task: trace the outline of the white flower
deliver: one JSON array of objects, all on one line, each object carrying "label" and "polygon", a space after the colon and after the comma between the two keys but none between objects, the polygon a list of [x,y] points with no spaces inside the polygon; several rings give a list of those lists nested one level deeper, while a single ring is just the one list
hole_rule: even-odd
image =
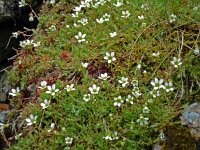
[{"label": "white flower", "polygon": [[142,4],[141,7],[141,9],[147,10],[148,9],[148,5],[146,4]]},{"label": "white flower", "polygon": [[128,78],[122,77],[120,78],[122,79],[117,81],[121,84],[122,84],[122,87],[125,87],[129,82],[128,83]]},{"label": "white flower", "polygon": [[142,15],[137,17],[139,18],[137,19],[143,20],[144,18],[144,16]]},{"label": "white flower", "polygon": [[123,2],[117,1],[117,3],[112,5],[115,5],[113,6],[119,7],[123,5]]},{"label": "white flower", "polygon": [[23,7],[27,5],[25,1],[26,0],[22,0],[18,2],[19,6],[19,7]]},{"label": "white flower", "polygon": [[173,14],[171,14],[171,16],[169,18],[170,23],[174,23],[172,22],[176,21],[177,16]]},{"label": "white flower", "polygon": [[111,140],[112,142],[112,137],[107,135],[108,136],[102,137],[106,140]]},{"label": "white flower", "polygon": [[117,33],[115,32],[111,33],[110,32],[110,37],[114,37],[117,36]]},{"label": "white flower", "polygon": [[65,86],[67,87],[63,88],[67,90],[67,92],[74,91],[75,90],[74,85],[75,84],[70,84],[72,85],[67,85]]},{"label": "white flower", "polygon": [[104,22],[105,21],[109,21],[110,17],[110,15],[106,13],[103,15]]},{"label": "white flower", "polygon": [[123,102],[124,102],[121,97],[122,96],[117,96],[119,97],[115,97],[114,99],[115,103],[114,101],[114,106],[120,107]]},{"label": "white flower", "polygon": [[165,89],[167,93],[168,92],[175,90],[174,89],[172,86],[172,82],[168,82],[168,84],[166,81],[165,85]]},{"label": "white flower", "polygon": [[52,131],[55,127],[55,123],[51,123],[50,128],[47,132],[48,132]]},{"label": "white flower", "polygon": [[42,85],[37,88],[42,89],[46,88],[47,84],[47,82],[45,81],[41,81],[40,85],[41,84]]},{"label": "white flower", "polygon": [[133,79],[131,83],[134,87],[138,86],[138,80]]},{"label": "white flower", "polygon": [[98,94],[98,93],[100,89],[100,87],[97,87],[94,83],[91,88],[90,86],[89,89],[92,95],[93,94]]},{"label": "white flower", "polygon": [[19,139],[22,134],[23,133],[19,133],[19,134],[15,136],[16,141],[18,139]]},{"label": "white flower", "polygon": [[78,17],[79,13],[80,12],[74,12],[76,13],[72,13],[71,16],[74,18]]},{"label": "white flower", "polygon": [[71,143],[72,145],[73,138],[67,137],[65,139],[65,143],[70,145]]},{"label": "white flower", "polygon": [[116,61],[116,58],[114,57],[115,53],[114,52],[108,53],[107,51],[106,56],[104,56],[104,59],[109,61],[107,62],[110,63],[113,61]]},{"label": "white flower", "polygon": [[151,92],[150,90],[150,94],[154,97],[153,98],[159,97],[157,96],[160,96],[160,91],[156,90],[152,90]]},{"label": "white flower", "polygon": [[87,1],[81,1],[80,7],[84,7],[82,8],[87,7],[89,8],[90,7],[90,3],[86,0]]},{"label": "white flower", "polygon": [[156,57],[160,55],[160,52],[156,52],[158,53],[152,53],[151,55],[154,57]]},{"label": "white flower", "polygon": [[55,25],[51,25],[49,28],[49,31],[54,32],[52,31],[56,31],[56,26]]},{"label": "white flower", "polygon": [[193,52],[195,55],[199,55],[200,53],[200,51],[197,45],[196,47],[193,51]]},{"label": "white flower", "polygon": [[77,5],[73,10],[73,11],[78,12],[80,12],[82,7],[80,6],[78,7]]},{"label": "white flower", "polygon": [[130,16],[130,12],[128,10],[126,11],[122,11],[122,16],[120,17],[124,18],[128,18]]},{"label": "white flower", "polygon": [[141,94],[140,89],[139,91],[139,87],[133,87],[133,89],[132,93],[135,97],[139,97]]},{"label": "white flower", "polygon": [[34,21],[34,18],[32,13],[30,14],[29,15],[29,21]]},{"label": "white flower", "polygon": [[107,80],[110,76],[109,77],[107,73],[103,73],[105,74],[99,74],[101,75],[97,78],[104,80]]},{"label": "white flower", "polygon": [[102,24],[104,21],[104,19],[102,18],[98,19],[96,19],[97,23]]},{"label": "white flower", "polygon": [[18,38],[19,34],[19,32],[13,32],[12,35],[13,37]]},{"label": "white flower", "polygon": [[55,4],[55,0],[50,0],[50,4],[54,5]]},{"label": "white flower", "polygon": [[149,118],[144,118],[142,114],[140,114],[140,117],[136,122],[140,123],[141,126],[149,124],[148,123]]},{"label": "white flower", "polygon": [[131,104],[133,104],[133,97],[130,95],[128,95],[126,99],[126,103],[127,102]]},{"label": "white flower", "polygon": [[85,94],[83,98],[84,101],[88,102],[90,99],[90,94]]},{"label": "white flower", "polygon": [[84,18],[78,21],[79,22],[83,25],[83,26],[87,24],[88,24],[88,19],[86,18]]},{"label": "white flower", "polygon": [[44,109],[46,108],[49,107],[50,103],[50,100],[45,99],[43,103],[40,104],[43,110]]},{"label": "white flower", "polygon": [[10,93],[8,94],[13,96],[17,96],[21,93],[19,93],[20,91],[18,86],[16,89],[12,89]]},{"label": "white flower", "polygon": [[141,63],[140,61],[137,65],[136,69],[139,70],[141,69]]},{"label": "white flower", "polygon": [[33,43],[33,47],[38,47],[40,44],[40,42],[36,42],[38,43]]},{"label": "white flower", "polygon": [[99,0],[99,4],[103,6],[106,2],[106,0]]},{"label": "white flower", "polygon": [[142,25],[142,27],[144,27],[148,24],[144,22],[143,22]]},{"label": "white flower", "polygon": [[164,89],[165,88],[163,84],[162,86],[163,82],[163,79],[160,79],[160,80],[157,78],[155,78],[154,81],[151,81],[151,85],[152,85],[154,90],[159,90],[157,89],[163,88]]},{"label": "white flower", "polygon": [[26,119],[27,125],[28,126],[32,125],[32,124],[36,123],[37,117],[38,116],[34,116],[31,114],[29,118]]},{"label": "white flower", "polygon": [[89,64],[90,63],[86,63],[82,62],[81,65],[82,63],[82,67],[87,68]]},{"label": "white flower", "polygon": [[76,23],[74,23],[74,27],[78,27],[81,26]]},{"label": "white flower", "polygon": [[47,86],[48,91],[46,91],[47,94],[51,94],[53,97],[58,91],[59,93],[59,89],[56,89],[55,84],[51,85],[53,86]]},{"label": "white flower", "polygon": [[148,107],[146,105],[143,109],[143,113],[149,113],[150,111]]},{"label": "white flower", "polygon": [[173,66],[174,64],[175,69],[176,68],[182,64],[181,59],[179,58],[173,57],[173,59],[174,60],[170,61]]},{"label": "white flower", "polygon": [[79,44],[81,42],[87,41],[85,40],[86,34],[83,34],[80,32],[77,33],[79,34],[74,37],[78,40]]},{"label": "white flower", "polygon": [[26,40],[24,41],[20,41],[20,46],[23,47],[29,46],[33,45],[33,40]]}]

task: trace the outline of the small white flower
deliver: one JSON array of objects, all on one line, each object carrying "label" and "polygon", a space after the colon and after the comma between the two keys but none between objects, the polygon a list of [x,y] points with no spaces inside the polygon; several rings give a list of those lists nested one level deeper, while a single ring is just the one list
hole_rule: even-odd
[{"label": "small white flower", "polygon": [[54,83],[52,86],[47,86],[48,91],[45,92],[48,94],[52,94],[50,95],[55,96],[56,93],[59,92],[59,89],[56,89],[56,87]]},{"label": "small white flower", "polygon": [[148,107],[146,105],[143,109],[143,113],[149,113],[150,111]]},{"label": "small white flower", "polygon": [[78,27],[81,26],[76,23],[74,23],[74,27]]},{"label": "small white flower", "polygon": [[109,77],[107,73],[103,73],[105,74],[101,74],[100,77],[97,78],[104,80],[107,80],[110,76]]},{"label": "small white flower", "polygon": [[128,18],[130,16],[130,12],[128,10],[126,11],[122,11],[122,16],[120,17],[124,18]]},{"label": "small white flower", "polygon": [[146,4],[142,4],[141,7],[141,9],[148,10],[148,5]]},{"label": "small white flower", "polygon": [[98,19],[96,19],[97,23],[102,24],[104,21],[104,19],[102,18]]},{"label": "small white flower", "polygon": [[197,45],[194,50],[193,49],[193,53],[196,55],[199,55],[200,53],[199,47]]},{"label": "small white flower", "polygon": [[74,138],[67,137],[65,139],[65,143],[70,145],[71,143],[72,145],[73,139]]},{"label": "small white flower", "polygon": [[86,18],[84,18],[78,21],[79,22],[83,25],[83,26],[87,24],[88,24],[88,19]]},{"label": "small white flower", "polygon": [[106,2],[106,0],[99,0],[99,4],[103,6]]},{"label": "small white flower", "polygon": [[29,21],[34,21],[34,18],[32,13],[30,14],[29,15]]},{"label": "small white flower", "polygon": [[105,21],[109,21],[110,17],[110,15],[106,13],[103,15],[104,22]]},{"label": "small white flower", "polygon": [[158,53],[152,53],[151,55],[154,57],[156,57],[160,55],[160,52],[156,52]]},{"label": "small white flower", "polygon": [[55,127],[55,123],[51,123],[50,128],[47,132],[48,132],[52,131]]},{"label": "small white flower", "polygon": [[133,79],[131,83],[134,87],[137,87],[138,85],[138,80]]},{"label": "small white flower", "polygon": [[150,94],[154,97],[153,98],[159,97],[157,96],[160,96],[160,91],[156,90],[152,90],[151,92],[150,90]]},{"label": "small white flower", "polygon": [[19,32],[13,32],[12,35],[13,37],[18,38],[19,34]]},{"label": "small white flower", "polygon": [[133,89],[132,94],[136,97],[140,97],[138,96],[142,95],[139,89],[139,87],[133,87]]},{"label": "small white flower", "polygon": [[85,94],[83,98],[83,100],[87,102],[90,101],[90,94]]},{"label": "small white flower", "polygon": [[117,81],[123,86],[121,87],[125,87],[129,82],[128,83],[128,78],[122,77],[120,78],[122,79]]},{"label": "small white flower", "polygon": [[71,16],[74,18],[78,17],[79,13],[80,12],[74,12],[76,13],[72,13]]},{"label": "small white flower", "polygon": [[116,60],[115,56],[114,58],[115,54],[114,52],[108,53],[107,51],[106,56],[104,56],[104,59],[109,61],[107,62],[110,63],[113,61],[117,61]]},{"label": "small white flower", "polygon": [[63,88],[67,90],[67,92],[74,91],[75,90],[74,85],[75,84],[70,84],[72,85],[67,85],[65,86],[67,87]]},{"label": "small white flower", "polygon": [[19,6],[19,7],[23,7],[27,5],[25,1],[26,0],[22,0],[18,2]]},{"label": "small white flower", "polygon": [[114,101],[114,106],[120,107],[123,102],[124,102],[121,97],[122,96],[117,96],[119,97],[115,97],[114,99],[115,103]]},{"label": "small white flower", "polygon": [[143,20],[144,18],[144,16],[142,15],[137,17],[139,18],[137,19]]},{"label": "small white flower", "polygon": [[148,123],[149,118],[144,118],[142,114],[140,114],[140,117],[136,122],[140,123],[141,126],[149,124]]},{"label": "small white flower", "polygon": [[50,4],[54,5],[55,4],[55,0],[50,0]]},{"label": "small white flower", "polygon": [[33,43],[33,47],[37,47],[40,46],[40,42],[36,42],[38,43]]},{"label": "small white flower", "polygon": [[35,123],[36,123],[37,117],[38,116],[34,116],[31,114],[29,118],[26,118],[27,126],[29,126]]},{"label": "small white flower", "polygon": [[173,59],[174,60],[170,61],[173,66],[174,64],[175,69],[176,68],[181,65],[182,65],[181,59],[179,58],[173,57]]},{"label": "small white flower", "polygon": [[79,44],[81,42],[85,42],[86,40],[85,41],[86,34],[83,34],[80,32],[77,33],[79,34],[74,37],[78,40]]},{"label": "small white flower", "polygon": [[112,137],[107,135],[108,136],[102,137],[106,140],[108,140],[112,141]]},{"label": "small white flower", "polygon": [[15,138],[16,140],[19,139],[22,134],[21,132],[20,134],[16,135]]},{"label": "small white flower", "polygon": [[57,30],[55,25],[51,25],[49,28],[49,32],[50,30],[52,32]]},{"label": "small white flower", "polygon": [[45,81],[41,81],[40,85],[41,84],[42,85],[37,88],[41,89],[45,89],[47,86],[47,82]]},{"label": "small white flower", "polygon": [[12,89],[10,93],[8,94],[13,96],[17,96],[21,93],[19,93],[20,91],[18,86],[16,89]]},{"label": "small white flower", "polygon": [[20,46],[23,47],[29,46],[33,45],[33,40],[28,40],[28,39],[24,41],[20,41]]},{"label": "small white flower", "polygon": [[82,67],[87,68],[89,64],[90,63],[86,63],[82,62],[81,65],[82,63]]},{"label": "small white flower", "polygon": [[177,16],[173,14],[171,14],[171,16],[169,18],[170,23],[172,23],[176,21]]},{"label": "small white flower", "polygon": [[89,8],[90,6],[90,5],[89,1],[85,0],[86,1],[81,1],[80,7],[86,8],[85,7]]},{"label": "small white flower", "polygon": [[49,107],[50,103],[50,100],[45,99],[43,103],[40,104],[43,110],[44,109],[46,108]]},{"label": "small white flower", "polygon": [[175,89],[171,86],[173,86],[172,83],[173,82],[169,82],[167,83],[166,81],[165,86],[166,93],[167,92],[169,92],[174,90]]},{"label": "small white flower", "polygon": [[110,32],[110,37],[114,37],[117,36],[117,33],[115,32],[111,33]]},{"label": "small white flower", "polygon": [[163,84],[163,79],[160,79],[160,80],[157,78],[155,78],[154,81],[151,81],[151,85],[152,85],[154,90],[159,90],[157,89],[163,88],[164,90],[165,86],[161,84]]},{"label": "small white flower", "polygon": [[136,69],[139,70],[141,69],[141,63],[140,61],[137,65]]},{"label": "small white flower", "polygon": [[133,97],[130,95],[128,95],[126,99],[126,103],[127,102],[131,104],[133,104]]},{"label": "small white flower", "polygon": [[94,83],[91,88],[90,86],[89,89],[92,95],[93,94],[98,94],[98,93],[100,89],[100,87],[97,87]]},{"label": "small white flower", "polygon": [[73,11],[78,12],[80,12],[82,7],[80,6],[78,7],[77,5],[73,10]]},{"label": "small white flower", "polygon": [[112,5],[115,5],[113,6],[119,7],[123,5],[123,2],[117,1],[117,3]]}]

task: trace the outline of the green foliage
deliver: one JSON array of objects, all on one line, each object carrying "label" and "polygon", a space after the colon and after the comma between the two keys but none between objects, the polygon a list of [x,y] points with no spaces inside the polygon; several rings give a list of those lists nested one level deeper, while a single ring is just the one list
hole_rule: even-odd
[{"label": "green foliage", "polygon": [[[199,54],[194,53],[195,46],[200,45],[199,40],[199,32],[194,28],[198,26],[200,19],[196,17],[198,12],[195,8],[200,9],[199,4],[195,1],[185,2],[180,0],[176,1],[158,1],[146,2],[134,0],[129,2],[125,1],[122,6],[118,7],[114,6],[118,1],[112,0],[96,7],[84,8],[75,19],[71,14],[74,7],[63,0],[52,6],[49,4],[45,5],[39,17],[39,24],[33,41],[41,41],[40,46],[33,48],[27,48],[23,49],[23,58],[17,58],[13,69],[8,73],[10,81],[13,85],[20,86],[20,92],[20,104],[16,104],[16,98],[11,99],[22,111],[21,116],[21,120],[29,119],[30,113],[37,117],[37,121],[28,127],[25,120],[23,128],[17,128],[15,135],[22,133],[19,139],[12,145],[10,149],[66,149],[108,149],[149,149],[156,143],[161,142],[160,133],[170,124],[175,124],[179,121],[180,109],[186,104],[191,103],[190,99],[196,97],[198,102],[200,85],[199,84]],[[110,16],[109,20],[101,24],[97,23],[96,19],[100,19],[107,12]],[[76,37],[79,32],[86,34],[85,41],[80,42]],[[116,60],[112,60],[111,63],[105,57],[114,52]],[[50,101],[50,105],[46,108],[42,109],[41,103],[44,103],[45,99]],[[99,78],[103,73],[107,73],[109,77],[105,81]],[[122,11],[130,11],[130,15],[126,18],[122,17]],[[84,18],[88,18],[88,23],[84,26],[79,21]],[[49,89],[53,84],[58,91],[53,94]],[[41,81],[46,81],[49,87],[41,88]],[[92,92],[91,88],[94,84],[101,89]],[[70,144],[66,143],[65,138],[74,138]],[[35,91],[30,90],[30,85],[35,85]],[[113,38],[109,35],[114,32],[118,33]],[[160,80],[160,85],[154,85],[156,80]],[[85,94],[90,94],[90,99],[87,101]],[[88,67],[83,67],[81,63],[88,63]],[[176,14],[175,21],[169,18]],[[119,95],[124,102],[115,103],[120,100]],[[144,15],[144,19],[139,19],[138,16]],[[55,123],[55,127],[51,128],[51,123]],[[74,84],[73,90],[68,88]],[[127,101],[128,95],[132,97]],[[140,8],[143,3],[145,8]],[[139,85],[134,84],[137,80]],[[74,23],[80,25],[75,27]]]}]

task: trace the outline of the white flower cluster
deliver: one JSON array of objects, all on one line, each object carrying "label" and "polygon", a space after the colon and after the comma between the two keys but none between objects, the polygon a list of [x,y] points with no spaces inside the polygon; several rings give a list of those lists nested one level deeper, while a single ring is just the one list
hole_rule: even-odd
[{"label": "white flower cluster", "polygon": [[32,41],[34,40],[30,40],[26,39],[28,40],[20,41],[20,46],[23,48],[27,47],[25,46],[29,46],[38,47],[40,44],[40,42],[35,43],[35,42]]},{"label": "white flower cluster", "polygon": [[115,132],[113,133],[109,133],[104,137],[102,137],[106,140],[110,140],[111,141],[119,139],[118,134],[119,133]]}]

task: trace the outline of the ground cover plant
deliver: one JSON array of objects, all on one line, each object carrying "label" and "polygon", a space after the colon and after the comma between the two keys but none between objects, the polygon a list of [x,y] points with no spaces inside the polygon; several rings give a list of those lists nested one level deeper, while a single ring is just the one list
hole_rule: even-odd
[{"label": "ground cover plant", "polygon": [[[39,22],[38,29],[33,31],[32,39],[28,38],[21,42],[20,56],[16,58],[12,70],[8,72],[9,80],[13,87],[9,94],[14,107],[10,115],[6,128],[12,129],[13,135],[6,140],[11,149],[101,149],[123,149],[132,150],[151,149],[154,144],[167,140],[169,126],[181,126],[179,116],[184,107],[200,100],[199,94],[200,90],[199,67],[200,63],[199,54],[199,38],[200,30],[199,17],[200,3],[196,1],[186,1],[182,0],[170,1],[143,1],[131,0],[127,1],[113,0],[89,0],[77,2],[61,0],[46,2],[40,15],[37,15]],[[188,131],[186,135],[180,137],[186,140],[179,144],[178,148],[195,149],[196,144],[187,139],[193,139]],[[15,36],[23,35],[19,31]],[[31,20],[34,19],[34,13],[32,13]],[[27,5],[24,1],[21,6]],[[177,148],[176,142],[173,146]]]}]

